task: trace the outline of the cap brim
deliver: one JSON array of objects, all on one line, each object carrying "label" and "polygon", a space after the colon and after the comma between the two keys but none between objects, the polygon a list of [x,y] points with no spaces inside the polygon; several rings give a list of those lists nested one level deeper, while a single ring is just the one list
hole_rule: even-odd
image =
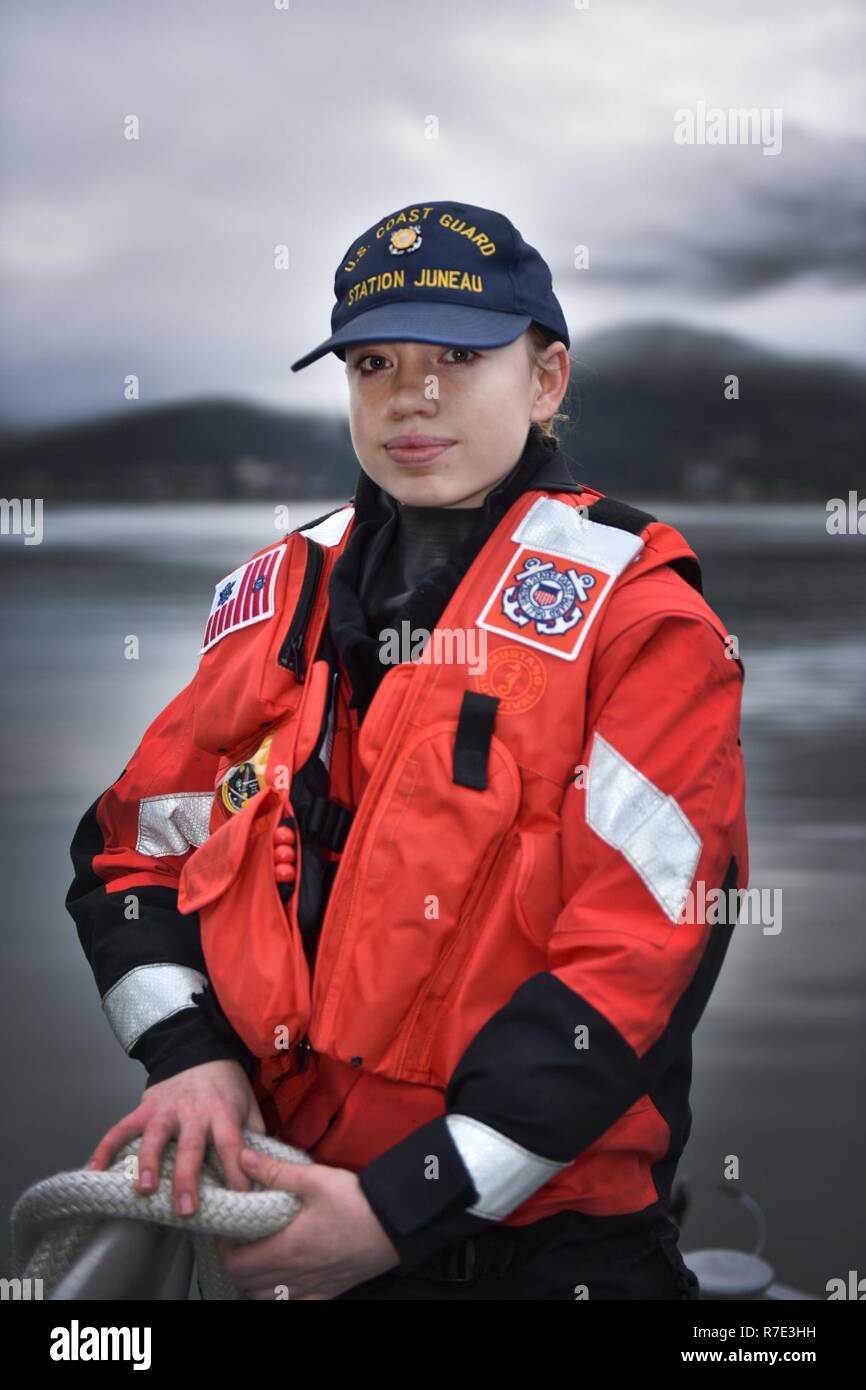
[{"label": "cap brim", "polygon": [[450,346],[481,349],[505,346],[520,336],[532,323],[532,317],[459,304],[411,300],[381,305],[357,316],[323,343],[291,365],[292,372],[300,370],[325,355],[353,345],[384,341],[411,341],[441,343]]}]

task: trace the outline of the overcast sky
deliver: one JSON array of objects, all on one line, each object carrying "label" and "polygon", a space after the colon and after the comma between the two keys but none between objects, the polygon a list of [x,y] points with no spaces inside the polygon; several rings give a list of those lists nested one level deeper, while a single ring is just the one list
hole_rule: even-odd
[{"label": "overcast sky", "polygon": [[[547,258],[575,340],[628,320],[662,317],[739,334],[784,351],[866,363],[866,77],[866,4],[861,0],[594,0],[582,11],[570,0],[428,0],[289,0],[285,11],[269,0],[103,0],[4,0],[2,8],[2,268],[5,328],[0,349],[0,415],[8,421],[54,421],[122,408],[123,377],[137,372],[144,404],[220,392],[295,408],[345,409],[343,366],[331,354],[297,375],[288,364],[328,335],[334,269],[352,240],[386,214],[413,203],[450,198],[502,210]],[[708,107],[781,109],[782,152],[766,156],[759,145],[678,145],[673,138],[675,110]],[[141,122],[138,141],[124,139],[124,119],[132,113]],[[273,247],[289,246],[289,270],[274,269]],[[589,246],[590,268],[574,269],[574,246]],[[425,117],[439,118],[439,139],[425,139]]]}]

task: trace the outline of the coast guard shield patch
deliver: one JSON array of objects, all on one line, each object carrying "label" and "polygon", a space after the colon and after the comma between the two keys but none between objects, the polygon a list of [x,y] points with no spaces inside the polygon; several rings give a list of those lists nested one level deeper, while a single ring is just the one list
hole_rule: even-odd
[{"label": "coast guard shield patch", "polygon": [[573,565],[553,553],[521,547],[478,619],[479,626],[570,660],[576,657],[592,614],[615,577],[595,566]]},{"label": "coast guard shield patch", "polygon": [[620,572],[637,558],[643,546],[642,538],[590,521],[556,499],[538,498],[510,537],[519,545],[475,623],[481,628],[568,660],[575,660],[595,617]]},{"label": "coast guard shield patch", "polygon": [[199,654],[203,654],[229,633],[273,616],[277,572],[288,547],[282,543],[249,561],[219,581],[215,587],[214,596],[206,626],[203,643]]}]

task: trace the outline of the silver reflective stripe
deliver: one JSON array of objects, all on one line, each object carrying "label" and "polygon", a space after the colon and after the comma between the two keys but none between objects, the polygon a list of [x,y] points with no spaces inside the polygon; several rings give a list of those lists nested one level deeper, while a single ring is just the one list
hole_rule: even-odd
[{"label": "silver reflective stripe", "polygon": [[315,540],[324,545],[335,545],[341,540],[354,513],[354,507],[350,505],[332,514],[308,529],[301,529],[300,534]]},{"label": "silver reflective stripe", "polygon": [[453,1113],[445,1116],[447,1127],[478,1193],[478,1202],[466,1210],[471,1214],[494,1221],[501,1221],[568,1164],[546,1159],[532,1153],[483,1122],[468,1116]]},{"label": "silver reflective stripe", "polygon": [[672,796],[665,795],[596,731],[588,769],[586,809],[587,823],[602,839],[623,854],[671,920],[675,923],[680,916],[696,870],[702,847],[701,837]]},{"label": "silver reflective stripe", "polygon": [[535,546],[564,556],[577,563],[585,562],[617,577],[644,547],[642,537],[591,520],[591,507],[586,517],[574,508],[553,498],[542,497],[533,504],[513,534],[512,539],[529,547]]},{"label": "silver reflective stripe", "polygon": [[190,848],[199,846],[208,838],[211,808],[214,791],[185,793],[169,793],[142,799],[139,805],[138,834],[135,851],[149,856],[184,855]]},{"label": "silver reflective stripe", "polygon": [[208,983],[206,976],[193,968],[169,963],[157,963],[137,967],[127,973],[108,990],[102,1001],[102,1006],[114,1033],[128,1053],[145,1031],[155,1024],[192,1005],[191,994],[202,990]]}]

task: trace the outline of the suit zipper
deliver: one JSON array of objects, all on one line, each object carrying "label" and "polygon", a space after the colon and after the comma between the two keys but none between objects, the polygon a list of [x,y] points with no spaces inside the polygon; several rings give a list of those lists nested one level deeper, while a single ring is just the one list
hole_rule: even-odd
[{"label": "suit zipper", "polygon": [[304,635],[324,562],[322,547],[308,537],[304,537],[307,544],[306,565],[300,593],[293,617],[278,656],[278,663],[292,671],[298,683],[305,683],[307,665],[303,652]]},{"label": "suit zipper", "polygon": [[295,1070],[285,1070],[277,1079],[274,1086],[275,1091],[287,1081],[305,1072],[308,1067],[310,1058],[313,1054],[313,1049],[307,1034],[294,1046],[295,1054]]},{"label": "suit zipper", "polygon": [[[418,702],[420,689],[417,671],[412,679],[414,683],[403,702],[399,716],[393,721],[363,794],[356,807],[329,892],[329,899],[319,935],[317,952],[318,984],[322,1000],[320,1021],[329,1020],[332,1009],[330,1005],[335,963],[344,947],[346,921],[331,922],[327,938],[336,933],[327,972],[319,964],[326,939],[326,926],[347,872],[346,865],[354,859],[356,841],[366,835],[371,820],[375,814],[376,799],[387,784],[394,765],[394,751],[399,745],[400,733]],[[353,714],[357,720],[357,711],[350,710],[350,721]],[[362,809],[361,802],[368,799],[368,805]],[[360,720],[353,727],[360,728]]]},{"label": "suit zipper", "polygon": [[[305,634],[324,563],[324,552],[319,544],[306,537],[307,549],[305,568],[300,593],[290,625],[278,654],[278,663],[292,671],[299,684],[305,683],[307,667],[303,652]],[[284,1074],[279,1080],[278,1086],[289,1077],[306,1071],[313,1050],[307,1034],[296,1045],[296,1058],[297,1072]],[[279,894],[285,906],[295,889],[296,880],[279,885]],[[298,830],[294,817],[281,819],[280,825],[289,825]]]}]

